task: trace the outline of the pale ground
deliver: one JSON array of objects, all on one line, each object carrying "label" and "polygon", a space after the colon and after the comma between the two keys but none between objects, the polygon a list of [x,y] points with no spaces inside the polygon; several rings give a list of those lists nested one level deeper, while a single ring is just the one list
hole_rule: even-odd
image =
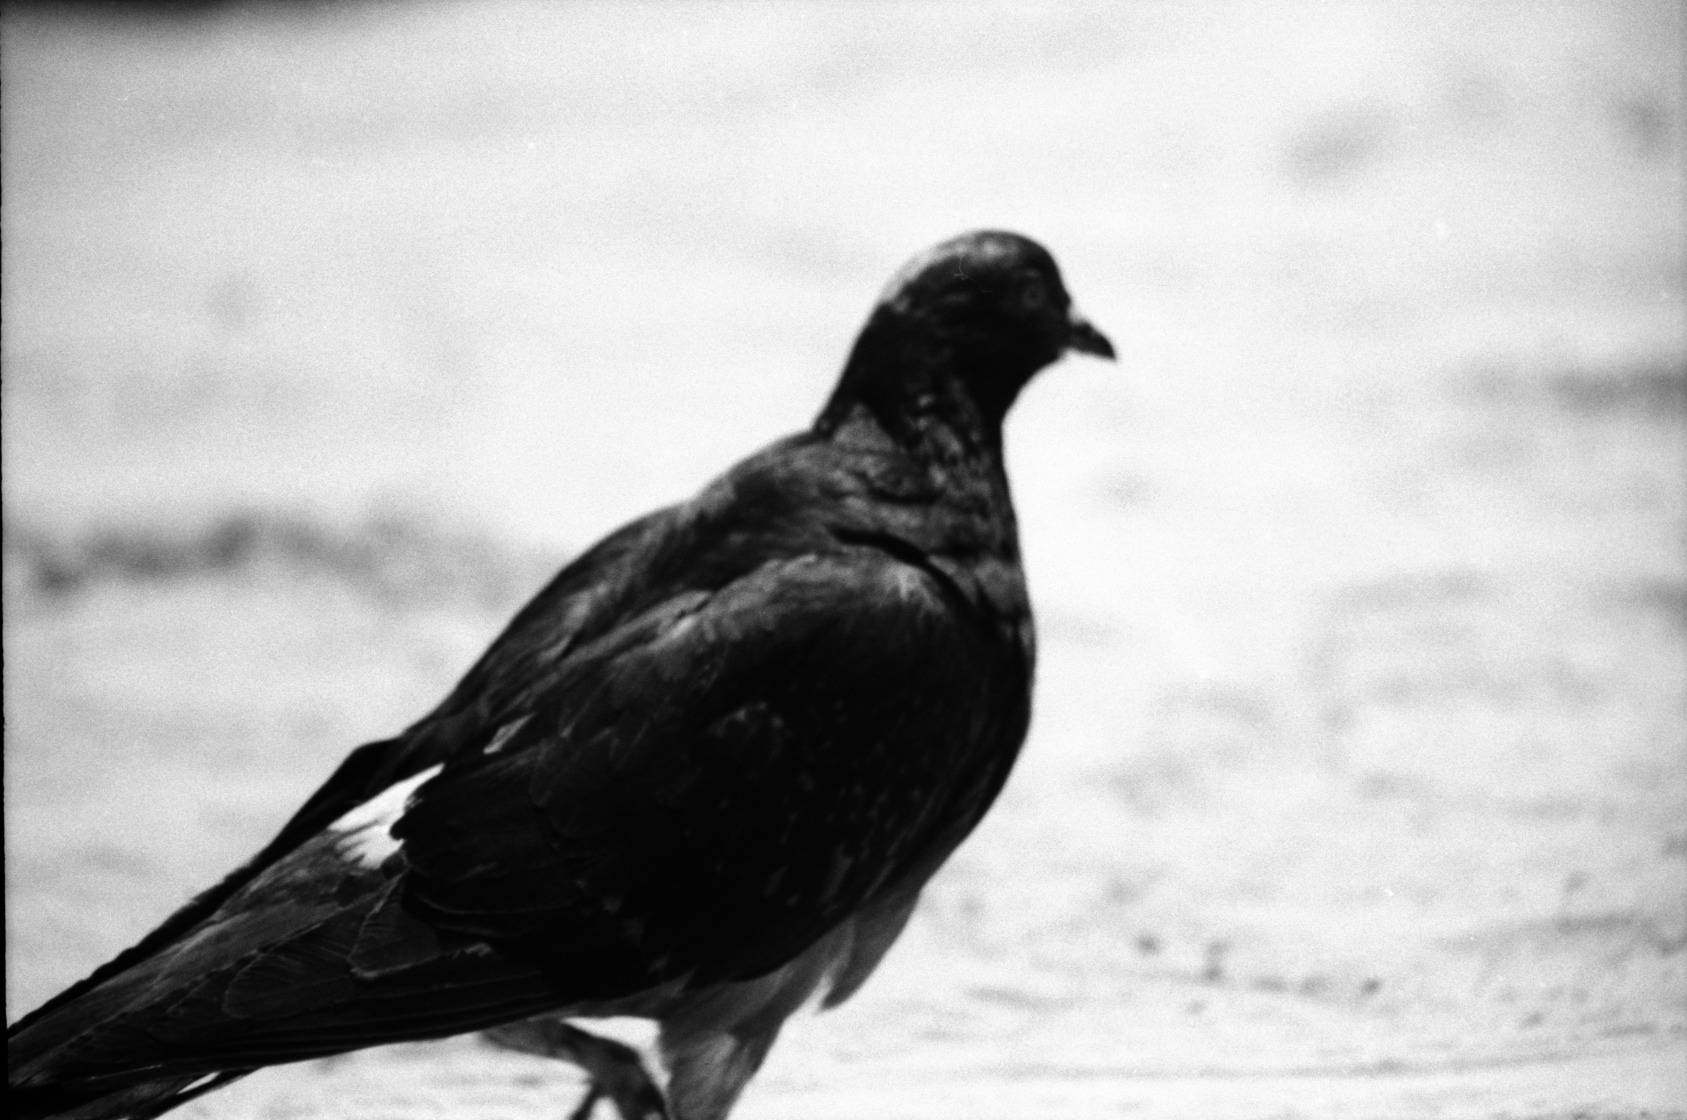
[{"label": "pale ground", "polygon": [[[630,515],[682,495],[746,450],[809,419],[880,284],[916,248],[978,224],[1024,229],[1053,247],[1082,306],[1120,345],[1119,366],[1070,361],[1034,386],[1012,420],[1009,449],[1043,642],[1036,728],[999,808],[939,878],[888,965],[848,1008],[795,1021],[741,1107],[742,1117],[1687,1117],[1687,343],[1684,339],[1682,16],[1674,4],[1063,7],[420,4],[118,24],[12,12],[4,41],[7,1005],[12,1018],[107,957],[263,841],[346,750],[425,711],[554,562]],[[191,1109],[203,1117],[557,1117],[572,1098],[573,1074],[462,1039],[268,1071]]]}]

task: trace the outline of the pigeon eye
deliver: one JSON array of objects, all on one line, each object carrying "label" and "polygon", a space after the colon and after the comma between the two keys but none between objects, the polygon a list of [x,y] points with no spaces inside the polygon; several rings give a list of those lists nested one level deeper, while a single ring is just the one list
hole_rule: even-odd
[{"label": "pigeon eye", "polygon": [[1034,277],[1027,281],[1020,291],[1019,296],[1019,302],[1022,309],[1026,311],[1034,311],[1040,309],[1047,301],[1048,295],[1045,283],[1040,278]]}]

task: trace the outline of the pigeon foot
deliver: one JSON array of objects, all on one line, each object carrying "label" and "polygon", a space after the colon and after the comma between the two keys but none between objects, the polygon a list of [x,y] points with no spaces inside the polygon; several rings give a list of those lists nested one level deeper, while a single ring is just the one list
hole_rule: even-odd
[{"label": "pigeon foot", "polygon": [[621,1120],[671,1120],[664,1098],[636,1050],[620,1042],[597,1036],[557,1019],[534,1018],[483,1031],[482,1035],[495,1045],[520,1052],[567,1061],[585,1071],[589,1079],[589,1089],[567,1120],[588,1120],[598,1101],[608,1099],[615,1107]]}]

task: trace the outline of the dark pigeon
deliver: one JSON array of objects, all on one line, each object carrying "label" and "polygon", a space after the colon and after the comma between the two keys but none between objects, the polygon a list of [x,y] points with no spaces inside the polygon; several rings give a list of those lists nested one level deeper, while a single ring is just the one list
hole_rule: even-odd
[{"label": "dark pigeon", "polygon": [[[1029,724],[1034,638],[1001,445],[1004,415],[1032,376],[1070,350],[1112,358],[1111,343],[1075,312],[1050,253],[1013,233],[974,232],[935,246],[897,274],[859,335],[835,390],[812,427],[748,457],[691,499],[628,524],[573,561],[526,606],[438,708],[395,738],[357,748],[258,856],[180,910],[140,942],[9,1029],[10,1106],[14,1117],[149,1118],[259,1068],[381,1044],[487,1030],[494,1042],[579,1063],[592,1086],[576,1117],[608,1098],[626,1119],[721,1120],[765,1057],[786,1017],[816,991],[833,1007],[861,986],[900,932],[926,881],[977,824],[1006,781]],[[667,1088],[659,1089],[635,1051],[563,1020],[627,1014],[656,1020]]]}]

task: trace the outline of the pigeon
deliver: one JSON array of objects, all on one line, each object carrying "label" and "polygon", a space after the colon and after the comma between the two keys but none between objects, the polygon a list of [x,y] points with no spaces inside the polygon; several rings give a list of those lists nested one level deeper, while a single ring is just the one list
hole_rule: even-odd
[{"label": "pigeon", "polygon": [[[1023,235],[977,230],[941,243],[911,260],[882,292],[813,426],[746,457],[691,498],[628,523],[573,560],[523,608],[438,707],[398,736],[356,748],[262,851],[125,951],[9,1028],[8,1067],[14,1118],[151,1118],[261,1068],[377,1045],[479,1032],[496,1045],[573,1062],[587,1077],[578,1120],[606,1101],[625,1120],[723,1120],[770,1051],[788,1015],[814,998],[836,1007],[862,986],[904,928],[925,884],[984,816],[1009,775],[1030,723],[1035,641],[1002,448],[1004,416],[1033,375],[1071,351],[1113,359],[1111,342],[1075,310],[1050,252]],[[653,1019],[664,1084],[634,1048],[577,1025],[607,1015]]]}]

